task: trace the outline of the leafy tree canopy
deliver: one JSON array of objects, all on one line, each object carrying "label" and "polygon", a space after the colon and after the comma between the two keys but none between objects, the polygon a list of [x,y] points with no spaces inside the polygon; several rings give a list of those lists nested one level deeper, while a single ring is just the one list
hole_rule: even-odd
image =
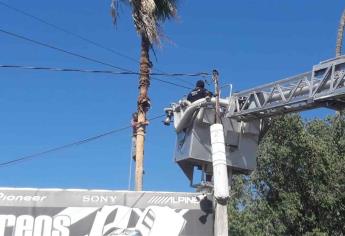
[{"label": "leafy tree canopy", "polygon": [[322,120],[303,121],[299,115],[291,115],[274,119],[268,131],[260,143],[258,155],[258,169],[249,176],[235,176],[233,180],[232,198],[229,207],[229,231],[230,235],[345,235],[345,115],[339,115]]}]

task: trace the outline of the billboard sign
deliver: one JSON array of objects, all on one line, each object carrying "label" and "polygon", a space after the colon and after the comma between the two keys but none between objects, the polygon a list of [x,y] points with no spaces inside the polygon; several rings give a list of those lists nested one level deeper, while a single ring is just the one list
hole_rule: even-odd
[{"label": "billboard sign", "polygon": [[150,192],[115,191],[101,190],[76,190],[0,188],[0,236],[104,236],[127,235],[137,236],[182,235],[209,236],[213,235],[213,209],[211,197],[196,193]]}]

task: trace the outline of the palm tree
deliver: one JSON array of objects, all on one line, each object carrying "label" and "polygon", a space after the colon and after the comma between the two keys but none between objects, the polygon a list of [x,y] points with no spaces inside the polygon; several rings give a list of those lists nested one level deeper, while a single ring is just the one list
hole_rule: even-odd
[{"label": "palm tree", "polygon": [[135,187],[136,191],[142,191],[143,174],[144,142],[145,128],[148,123],[146,119],[146,113],[149,109],[150,101],[148,94],[148,88],[150,84],[150,70],[152,66],[150,59],[149,51],[153,44],[160,44],[160,23],[161,23],[176,16],[177,6],[177,0],[112,0],[111,11],[114,23],[116,23],[118,12],[118,6],[119,2],[125,3],[131,7],[132,13],[132,18],[137,32],[141,38],[140,72],[139,83],[139,94],[137,106],[138,114],[138,123],[136,141],[136,182]]},{"label": "palm tree", "polygon": [[336,57],[338,57],[342,55],[342,51],[343,37],[345,25],[345,10],[344,10],[341,18],[338,30],[336,46]]}]

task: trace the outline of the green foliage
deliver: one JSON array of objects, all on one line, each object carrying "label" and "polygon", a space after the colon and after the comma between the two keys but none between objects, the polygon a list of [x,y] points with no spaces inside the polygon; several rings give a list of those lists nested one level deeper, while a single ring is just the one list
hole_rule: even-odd
[{"label": "green foliage", "polygon": [[160,23],[170,19],[176,17],[177,13],[177,0],[111,0],[111,16],[115,25],[119,16],[119,2],[123,3],[131,7],[132,13],[132,19],[137,31],[141,37],[146,37],[151,44],[155,43],[159,44],[162,33]]},{"label": "green foliage", "polygon": [[229,222],[230,227],[229,231],[231,235],[306,235],[310,236],[333,235],[345,235],[345,116],[341,114],[336,117],[305,122],[297,115],[281,117],[274,120],[269,130],[261,142],[258,154],[258,169],[250,176],[235,176],[232,190],[233,196],[229,206]]}]

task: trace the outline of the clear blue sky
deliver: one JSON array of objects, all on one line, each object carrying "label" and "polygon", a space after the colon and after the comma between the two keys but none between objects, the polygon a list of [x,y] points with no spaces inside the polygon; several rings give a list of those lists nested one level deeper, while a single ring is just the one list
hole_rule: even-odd
[{"label": "clear blue sky", "polygon": [[[180,0],[179,20],[164,24],[165,35],[169,38],[160,49],[156,49],[158,61],[152,60],[156,68],[168,72],[186,72],[209,71],[216,67],[220,72],[222,83],[233,83],[235,90],[240,90],[310,70],[314,64],[334,56],[336,33],[340,16],[345,4],[343,0],[327,1],[323,0],[305,1],[298,0],[282,1],[269,0],[257,1],[188,1]],[[129,124],[131,113],[136,109],[137,87],[137,78],[132,76],[116,76],[70,73],[41,72],[0,69],[0,162],[51,148]],[[0,186],[109,189],[127,189],[130,148],[130,130],[93,142],[61,151],[16,165],[0,168]],[[12,5],[135,58],[139,57],[139,39],[136,34],[127,8],[123,7],[117,28],[112,25],[109,10],[110,1],[102,0],[93,1],[1,0]],[[187,180],[173,160],[175,135],[172,127],[164,127],[159,120],[150,124],[146,141],[144,190],[190,191]],[[139,66],[131,61],[102,50],[0,6],[0,28],[20,34],[120,66],[136,70]],[[25,42],[0,33],[0,64],[11,64],[102,69],[108,68]],[[152,81],[150,95],[153,105],[148,116],[162,115],[164,107],[186,94],[187,90]],[[326,115],[327,111],[319,110],[305,114],[307,118]],[[194,79],[188,79],[194,84]]]}]

